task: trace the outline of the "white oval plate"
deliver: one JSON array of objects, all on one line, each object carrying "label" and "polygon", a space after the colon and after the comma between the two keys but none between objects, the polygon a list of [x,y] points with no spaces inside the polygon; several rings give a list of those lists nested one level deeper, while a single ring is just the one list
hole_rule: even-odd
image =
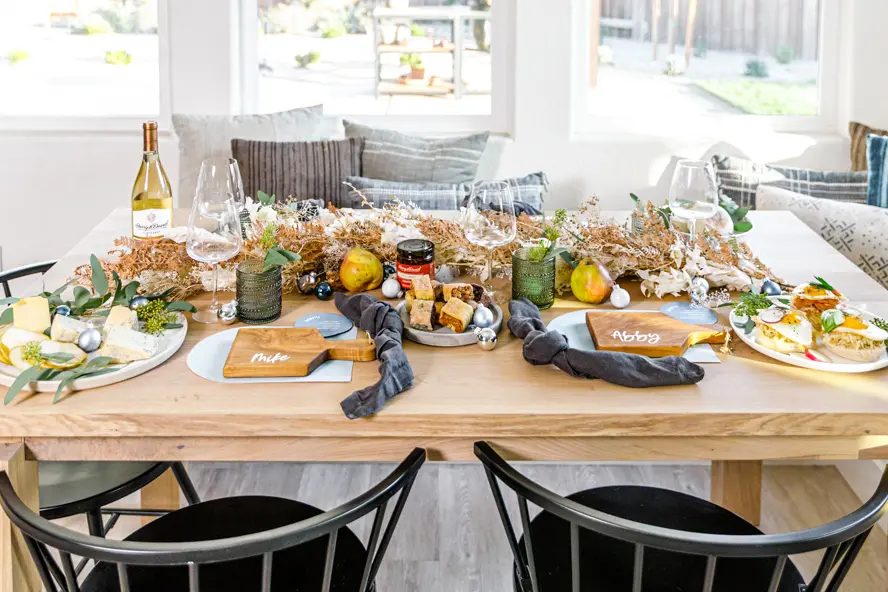
[{"label": "white oval plate", "polygon": [[[120,367],[118,371],[99,376],[83,378],[73,381],[67,389],[77,391],[91,389],[118,383],[143,374],[159,366],[175,354],[184,343],[188,327],[188,321],[185,314],[177,313],[179,318],[177,322],[183,324],[182,328],[165,331],[161,339],[158,353],[148,359],[130,363]],[[0,385],[8,387],[12,385],[15,379],[21,371],[12,366],[0,363]],[[55,393],[58,388],[59,381],[40,381],[31,383],[31,392],[50,392]],[[97,356],[94,352],[87,356],[88,360]]]},{"label": "white oval plate", "polygon": [[[406,302],[401,301],[396,307],[400,314],[404,325],[403,335],[408,339],[420,344],[438,347],[455,347],[475,344],[477,340],[471,328],[467,328],[463,333],[455,333],[450,327],[442,327],[430,332],[415,329],[409,326],[409,314],[406,310]],[[494,322],[491,328],[499,334],[503,319],[503,311],[497,304],[491,304],[490,308],[494,315]]]},{"label": "white oval plate", "polygon": [[[856,362],[842,358],[834,354],[824,346],[820,337],[816,338],[814,350],[832,361],[832,363],[819,362],[808,359],[802,354],[795,355],[781,353],[767,348],[757,343],[755,339],[757,328],[747,335],[737,323],[736,316],[732,310],[730,317],[730,323],[736,335],[747,345],[754,350],[773,359],[792,365],[810,369],[836,373],[867,373],[888,367],[888,351],[884,352],[879,360],[869,363]],[[864,319],[870,320],[876,316],[862,310]]]}]

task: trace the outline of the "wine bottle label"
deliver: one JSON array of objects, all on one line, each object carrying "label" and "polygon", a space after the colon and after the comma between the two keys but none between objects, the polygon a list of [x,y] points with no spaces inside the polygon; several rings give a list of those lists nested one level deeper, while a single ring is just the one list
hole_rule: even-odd
[{"label": "wine bottle label", "polygon": [[171,227],[172,211],[165,209],[147,209],[147,210],[132,211],[133,231],[133,236],[137,238],[158,238],[164,236]]}]

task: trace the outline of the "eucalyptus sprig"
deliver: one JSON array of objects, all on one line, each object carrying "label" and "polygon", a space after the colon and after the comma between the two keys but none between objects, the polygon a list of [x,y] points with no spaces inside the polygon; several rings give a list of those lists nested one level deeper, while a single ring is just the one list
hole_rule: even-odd
[{"label": "eucalyptus sprig", "polygon": [[567,218],[567,212],[563,208],[556,211],[551,223],[548,223],[544,217],[542,236],[537,244],[529,249],[528,256],[528,260],[533,261],[540,262],[544,260],[554,252],[558,238],[561,236],[563,226]]},{"label": "eucalyptus sprig", "polygon": [[68,370],[46,368],[36,365],[21,371],[12,384],[4,397],[4,405],[11,403],[19,392],[32,382],[56,380],[60,381],[53,399],[53,404],[58,401],[66,388],[76,379],[107,374],[118,370],[120,368],[110,366],[113,361],[110,357],[99,356],[87,363],[76,368]]}]

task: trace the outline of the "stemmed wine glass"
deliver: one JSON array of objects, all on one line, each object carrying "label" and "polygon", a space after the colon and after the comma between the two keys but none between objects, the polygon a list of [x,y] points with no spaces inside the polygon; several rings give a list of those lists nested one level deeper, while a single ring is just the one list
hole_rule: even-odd
[{"label": "stemmed wine glass", "polygon": [[494,248],[511,243],[516,238],[517,226],[512,189],[506,182],[486,182],[482,185],[476,184],[472,186],[472,191],[461,219],[461,224],[467,240],[474,244],[486,247],[488,251],[487,270],[483,286],[492,300],[494,295],[493,276],[493,256]]},{"label": "stemmed wine glass", "polygon": [[236,160],[228,157],[212,157],[202,161],[197,187],[196,194],[223,193],[231,194],[237,212],[244,208],[245,200],[242,177]]},{"label": "stemmed wine glass", "polygon": [[689,244],[692,248],[697,242],[697,221],[704,221],[716,215],[719,207],[718,190],[714,172],[710,163],[696,160],[680,160],[677,164],[670,189],[668,203],[673,216],[687,222],[689,231]]},{"label": "stemmed wine glass", "polygon": [[186,243],[186,249],[189,256],[196,260],[213,265],[213,284],[212,301],[208,308],[202,309],[192,315],[194,320],[203,323],[218,323],[218,313],[217,288],[219,263],[235,256],[241,249],[243,244],[239,214],[232,195],[226,192],[213,191],[196,194],[188,224],[188,235]]}]

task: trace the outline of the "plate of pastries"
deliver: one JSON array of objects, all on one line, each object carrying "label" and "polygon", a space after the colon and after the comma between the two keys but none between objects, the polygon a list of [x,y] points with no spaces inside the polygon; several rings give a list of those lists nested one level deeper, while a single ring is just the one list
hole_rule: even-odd
[{"label": "plate of pastries", "polygon": [[404,324],[404,336],[412,341],[426,345],[442,347],[454,347],[474,344],[477,340],[474,333],[476,319],[498,332],[502,326],[503,312],[499,306],[491,302],[484,289],[477,284],[461,283],[442,283],[434,280],[428,275],[414,277],[411,283],[411,287],[405,294],[405,300],[397,305]]},{"label": "plate of pastries", "polygon": [[732,312],[730,319],[732,327],[739,338],[751,348],[767,356],[796,366],[838,373],[865,373],[888,367],[888,323],[849,301],[842,293],[822,278],[816,277],[814,281],[798,286],[789,294],[769,297],[770,302],[750,315]]}]

